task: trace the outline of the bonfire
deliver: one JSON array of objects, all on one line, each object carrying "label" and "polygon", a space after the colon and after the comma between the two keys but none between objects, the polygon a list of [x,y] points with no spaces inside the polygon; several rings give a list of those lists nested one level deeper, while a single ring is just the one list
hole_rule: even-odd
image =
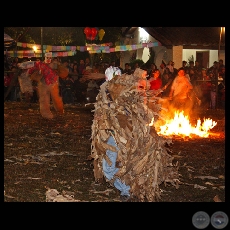
[{"label": "bonfire", "polygon": [[178,135],[184,137],[192,137],[192,135],[196,135],[200,137],[205,137],[205,138],[209,137],[209,132],[213,127],[217,125],[217,122],[216,122],[209,118],[205,119],[204,120],[202,124],[200,119],[197,120],[197,124],[194,126],[191,125],[188,115],[184,115],[184,111],[175,111],[174,118],[169,120],[166,120],[165,125],[160,126],[160,131],[156,132],[160,135],[170,136],[174,135]]}]

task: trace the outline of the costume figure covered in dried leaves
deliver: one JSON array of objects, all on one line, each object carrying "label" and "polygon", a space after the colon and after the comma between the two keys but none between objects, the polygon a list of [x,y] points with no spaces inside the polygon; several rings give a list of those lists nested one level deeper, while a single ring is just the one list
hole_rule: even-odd
[{"label": "costume figure covered in dried leaves", "polygon": [[104,177],[106,181],[120,190],[122,196],[130,198],[134,198],[142,202],[146,201],[151,202],[160,201],[161,197],[161,192],[159,185],[163,183],[170,183],[177,187],[179,180],[178,167],[172,164],[173,157],[169,155],[165,146],[171,143],[171,139],[165,138],[158,135],[155,129],[153,119],[156,122],[160,115],[161,106],[158,102],[157,94],[159,90],[149,90],[149,83],[146,77],[146,71],[139,68],[138,67],[132,75],[121,74],[118,68],[112,66],[105,70],[106,81],[100,86],[100,90],[96,99],[92,129],[92,136],[91,153],[90,157],[94,162],[94,176],[96,181],[101,181]]}]

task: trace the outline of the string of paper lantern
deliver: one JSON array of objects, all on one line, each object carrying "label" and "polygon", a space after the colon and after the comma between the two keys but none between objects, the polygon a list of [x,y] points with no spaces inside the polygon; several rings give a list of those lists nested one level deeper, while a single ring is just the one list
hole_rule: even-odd
[{"label": "string of paper lantern", "polygon": [[91,41],[96,40],[100,39],[98,40],[102,41],[103,37],[104,37],[105,33],[104,29],[97,30],[99,29],[96,27],[91,28],[89,27],[85,27],[84,32],[86,36],[86,39]]}]

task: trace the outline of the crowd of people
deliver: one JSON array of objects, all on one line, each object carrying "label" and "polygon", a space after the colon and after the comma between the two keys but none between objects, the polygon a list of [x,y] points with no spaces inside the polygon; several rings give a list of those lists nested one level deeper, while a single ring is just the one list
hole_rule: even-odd
[{"label": "crowd of people", "polygon": [[183,61],[181,67],[177,69],[174,66],[174,61],[170,61],[166,64],[163,60],[158,70],[157,66],[153,62],[149,71],[149,80],[151,85],[150,89],[163,89],[161,96],[168,99],[172,101],[172,104],[174,104],[175,108],[186,107],[185,105],[192,101],[197,104],[198,103],[201,108],[208,109],[225,108],[225,66],[221,58],[218,63],[216,60],[210,68],[206,68],[201,65],[198,61]]},{"label": "crowd of people", "polygon": [[[202,108],[207,109],[225,108],[225,67],[223,60],[215,61],[210,68],[205,68],[197,61],[183,61],[181,67],[177,69],[173,66],[176,64],[172,61],[166,63],[162,60],[161,64],[158,69],[155,63],[144,64],[143,66],[139,66],[137,61],[132,68],[130,63],[126,63],[123,69],[114,61],[110,63],[105,62],[97,63],[90,63],[90,58],[82,59],[78,62],[74,60],[72,63],[69,59],[54,58],[59,62],[63,64],[69,71],[69,74],[65,79],[59,78],[59,93],[62,98],[64,104],[87,104],[87,98],[95,98],[98,92],[100,86],[106,79],[92,80],[85,81],[83,77],[87,72],[104,74],[106,69],[110,66],[119,68],[122,74],[126,74],[130,75],[134,72],[136,68],[141,68],[147,70],[147,79],[150,84],[150,90],[155,90],[162,89],[160,96],[169,100],[177,107],[183,106],[188,103],[192,96],[196,98]],[[4,92],[6,96],[5,101],[19,101],[24,100],[29,103],[37,103],[39,100],[38,92],[37,88],[38,86],[37,82],[32,80],[32,87],[23,87],[21,83],[23,78],[25,78],[25,70],[20,70],[18,77],[12,84],[14,73],[18,68],[19,60],[18,58],[11,59],[11,61],[7,60],[7,57],[4,57]],[[94,102],[92,99],[88,102]]]},{"label": "crowd of people", "polygon": [[[96,63],[92,66],[88,58],[80,60],[79,64],[75,61],[71,62],[66,59],[62,60],[59,58],[53,58],[52,61],[56,61],[60,63],[68,69],[69,73],[67,77],[58,79],[59,83],[59,93],[62,98],[64,104],[82,104],[87,102],[86,97],[87,93],[90,89],[94,90],[94,87],[92,88],[93,81],[84,81],[83,78],[85,72],[90,70],[91,72],[98,73],[96,72],[104,73],[109,64],[104,63],[100,64]],[[31,78],[32,89],[23,87],[21,79],[24,78],[27,71],[19,68],[19,64],[28,61],[28,59],[24,59],[20,63],[17,58],[12,59],[9,61],[5,56],[4,67],[4,95],[6,95],[5,101],[24,101],[32,103],[37,103],[39,99],[38,92],[38,82],[32,79]],[[101,83],[102,84],[104,80],[99,80],[93,83],[97,89]],[[14,74],[18,69],[18,78],[14,79]]]}]

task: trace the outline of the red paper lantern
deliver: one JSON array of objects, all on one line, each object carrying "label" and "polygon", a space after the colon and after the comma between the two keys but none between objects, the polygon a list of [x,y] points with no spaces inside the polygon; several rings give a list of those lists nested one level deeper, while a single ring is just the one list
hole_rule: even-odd
[{"label": "red paper lantern", "polygon": [[85,36],[86,34],[87,39],[90,38],[92,31],[91,33],[91,28],[87,27],[84,29]]},{"label": "red paper lantern", "polygon": [[92,40],[94,40],[98,32],[96,28],[92,28],[91,30],[91,34],[94,39]]},{"label": "red paper lantern", "polygon": [[96,37],[98,33],[98,29],[97,28],[93,28],[87,27],[84,29],[85,36],[86,34],[86,39],[89,40],[95,40]]}]

